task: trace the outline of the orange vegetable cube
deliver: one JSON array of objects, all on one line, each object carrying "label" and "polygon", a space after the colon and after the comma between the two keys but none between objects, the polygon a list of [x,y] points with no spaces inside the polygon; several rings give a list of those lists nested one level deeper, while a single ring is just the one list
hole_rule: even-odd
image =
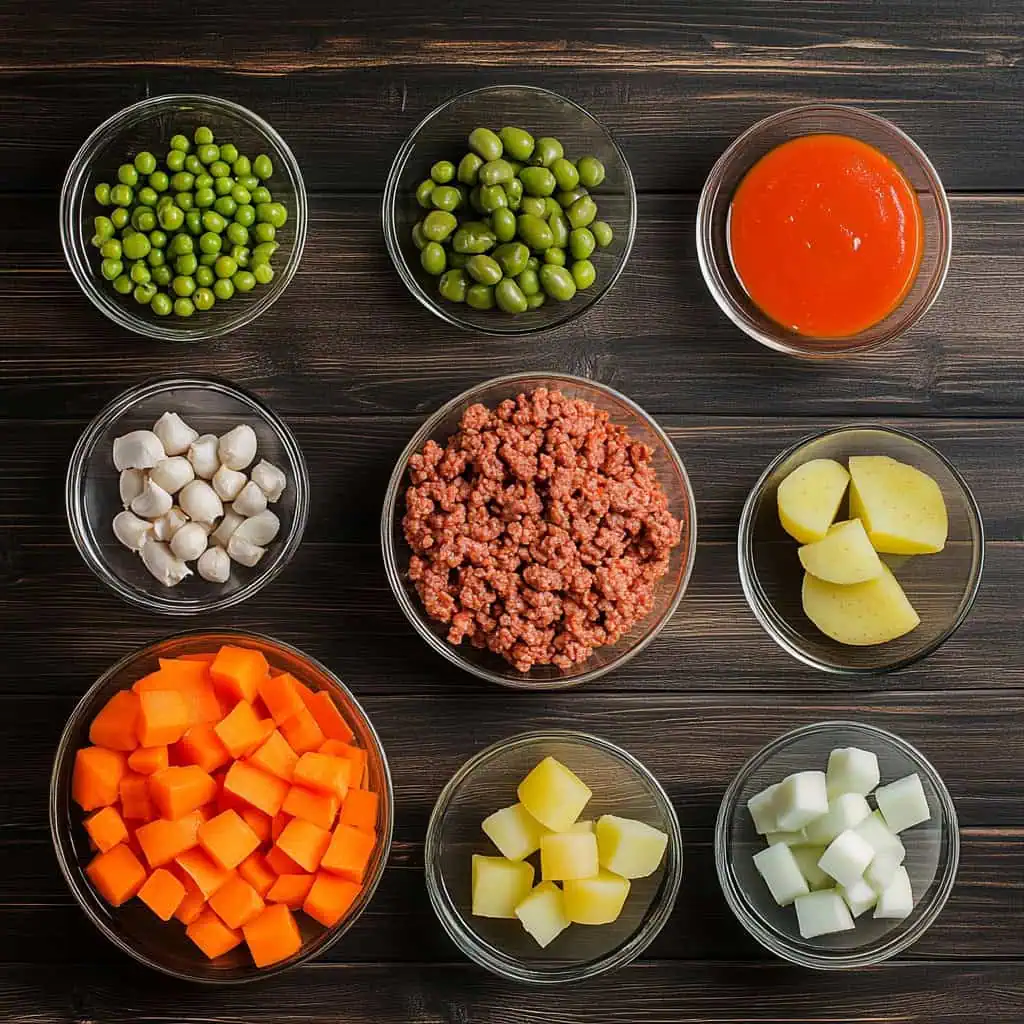
[{"label": "orange vegetable cube", "polygon": [[138,694],[148,690],[173,690],[179,692],[189,708],[189,723],[218,721],[224,713],[205,666],[201,664],[199,674],[191,675],[195,670],[179,668],[191,662],[161,659],[161,669],[137,681],[131,689]]},{"label": "orange vegetable cube", "polygon": [[245,879],[262,897],[266,898],[268,892],[278,877],[268,864],[264,856],[260,852],[255,852],[239,865],[238,870],[239,876]]},{"label": "orange vegetable cube", "polygon": [[280,812],[271,819],[271,840],[275,841],[291,819],[292,815],[284,811],[282,806],[282,811]]},{"label": "orange vegetable cube", "polygon": [[112,906],[119,906],[135,895],[146,880],[146,873],[144,867],[126,843],[122,843],[108,851],[96,855],[86,868],[86,873],[101,896]]},{"label": "orange vegetable cube", "polygon": [[333,828],[340,804],[339,798],[333,793],[319,793],[298,785],[293,785],[289,790],[281,810],[286,814],[303,819],[327,830]]},{"label": "orange vegetable cube", "polygon": [[76,750],[72,781],[72,797],[86,812],[115,803],[119,797],[119,784],[126,771],[126,759],[123,753],[101,747],[91,746]]},{"label": "orange vegetable cube", "polygon": [[302,867],[283,851],[275,845],[266,853],[265,858],[268,865],[277,875],[295,874],[306,873]]},{"label": "orange vegetable cube", "polygon": [[171,766],[149,776],[149,792],[155,806],[162,817],[169,819],[180,818],[214,799],[217,794],[217,783],[206,771],[195,765],[182,766]]},{"label": "orange vegetable cube", "polygon": [[273,904],[266,907],[258,916],[243,927],[242,931],[256,967],[264,967],[284,960],[298,953],[303,945],[298,927],[289,908],[282,904]]},{"label": "orange vegetable cube", "polygon": [[272,677],[268,676],[258,684],[258,693],[273,719],[279,725],[286,721],[303,709],[304,704],[295,686],[295,679],[287,672]]},{"label": "orange vegetable cube", "polygon": [[352,762],[350,781],[351,786],[366,788],[364,780],[366,773],[367,754],[364,749],[353,745],[332,739],[326,741],[318,751],[321,753],[343,758]]},{"label": "orange vegetable cube", "polygon": [[231,756],[220,739],[213,723],[203,722],[192,725],[176,745],[178,757],[182,764],[192,764],[201,767],[204,771],[211,773],[231,760]]},{"label": "orange vegetable cube", "polygon": [[230,928],[240,928],[258,915],[265,906],[264,901],[257,891],[246,881],[236,875],[224,884],[209,900],[209,905]]},{"label": "orange vegetable cube", "polygon": [[350,789],[341,809],[339,823],[348,825],[368,831],[373,832],[376,828],[379,801],[378,794],[372,791],[360,789]]},{"label": "orange vegetable cube", "polygon": [[200,848],[195,847],[175,857],[175,863],[180,870],[191,879],[207,901],[217,891],[233,876],[234,872],[224,869],[214,861]]},{"label": "orange vegetable cube", "polygon": [[272,817],[279,812],[289,788],[286,782],[243,761],[236,761],[230,767],[224,780],[224,792],[238,798]]},{"label": "orange vegetable cube", "polygon": [[175,690],[144,690],[139,695],[138,739],[141,745],[147,747],[171,744],[179,740],[191,724],[190,709],[182,694]]},{"label": "orange vegetable cube", "polygon": [[107,806],[97,811],[84,821],[84,826],[96,850],[103,854],[120,843],[128,840],[129,833],[120,814],[113,806]]},{"label": "orange vegetable cube", "polygon": [[305,913],[326,927],[332,927],[340,921],[348,911],[362,890],[362,885],[321,871],[317,875],[301,907]]},{"label": "orange vegetable cube", "polygon": [[258,746],[265,738],[259,719],[250,704],[240,700],[231,711],[219,722],[214,727],[217,736],[232,758],[239,758],[248,754]]},{"label": "orange vegetable cube", "polygon": [[115,692],[92,721],[89,731],[89,739],[92,744],[113,750],[132,751],[138,746],[138,722],[140,710],[139,696],[130,690]]},{"label": "orange vegetable cube", "polygon": [[291,782],[298,757],[280,732],[275,729],[269,736],[249,757],[250,763],[267,772],[287,782]]},{"label": "orange vegetable cube", "polygon": [[335,829],[328,848],[321,861],[321,866],[325,869],[357,883],[362,883],[367,866],[376,846],[376,834],[344,824],[339,824]]},{"label": "orange vegetable cube", "polygon": [[354,734],[335,703],[334,699],[328,691],[323,690],[318,692],[306,691],[309,695],[302,694],[305,705],[312,714],[325,737],[348,743],[354,739]]},{"label": "orange vegetable cube", "polygon": [[209,681],[209,662],[199,661],[192,658],[175,658],[171,659],[159,658],[160,673],[168,682],[181,683],[186,685]]},{"label": "orange vegetable cube", "polygon": [[307,752],[300,757],[295,767],[293,782],[297,785],[303,785],[316,791],[335,794],[340,799],[344,799],[348,791],[350,777],[352,770],[352,762],[344,758],[315,752]]},{"label": "orange vegetable cube", "polygon": [[269,666],[263,654],[259,651],[228,645],[221,647],[209,668],[210,677],[218,690],[236,701],[243,700],[251,704],[258,694],[258,685],[269,675]]},{"label": "orange vegetable cube", "polygon": [[122,816],[126,819],[140,820],[144,822],[150,821],[155,815],[153,802],[151,801],[149,789],[149,776],[128,772],[122,779],[119,785],[119,795],[121,804]]},{"label": "orange vegetable cube", "polygon": [[315,879],[316,875],[303,873],[304,874],[286,875],[278,876],[265,898],[269,903],[282,903],[294,910],[300,909]]},{"label": "orange vegetable cube", "polygon": [[256,835],[260,843],[271,841],[271,831],[272,819],[264,813],[250,806],[243,806],[237,810],[242,819]]},{"label": "orange vegetable cube", "polygon": [[307,708],[303,708],[285,722],[280,724],[279,728],[293,750],[300,756],[304,753],[318,750],[324,741],[324,735],[313,716]]},{"label": "orange vegetable cube", "polygon": [[187,926],[186,934],[203,952],[210,960],[215,959],[239,945],[244,940],[241,933],[228,927],[208,906]]},{"label": "orange vegetable cube", "polygon": [[191,924],[202,912],[206,907],[206,901],[202,894],[189,877],[179,870],[176,865],[171,865],[171,870],[182,884],[185,891],[185,895],[174,914],[175,919],[186,925]]},{"label": "orange vegetable cube", "polygon": [[202,819],[197,811],[176,820],[158,818],[138,827],[135,832],[135,837],[148,864],[154,869],[169,863],[180,855],[196,846],[198,841],[197,835]]},{"label": "orange vegetable cube", "polygon": [[198,843],[210,857],[222,867],[230,870],[235,868],[260,846],[259,838],[236,811],[228,809],[200,825],[198,832]]},{"label": "orange vegetable cube", "polygon": [[153,747],[138,747],[128,757],[128,768],[132,771],[142,775],[149,775],[169,766],[169,757],[168,746],[161,745]]},{"label": "orange vegetable cube", "polygon": [[163,921],[168,921],[175,914],[187,894],[182,882],[168,870],[160,868],[153,872],[141,887],[138,893],[139,898]]},{"label": "orange vegetable cube", "polygon": [[308,872],[314,872],[320,864],[322,858],[332,839],[330,832],[301,818],[293,818],[285,827],[274,845],[288,856],[304,870]]}]

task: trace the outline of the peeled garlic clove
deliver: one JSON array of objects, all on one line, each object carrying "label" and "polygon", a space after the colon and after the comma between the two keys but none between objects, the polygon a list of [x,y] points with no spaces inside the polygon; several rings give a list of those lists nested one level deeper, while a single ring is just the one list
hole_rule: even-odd
[{"label": "peeled garlic clove", "polygon": [[271,510],[267,509],[257,514],[244,520],[234,533],[233,536],[259,546],[265,546],[272,542],[277,535],[280,527],[280,520]]},{"label": "peeled garlic clove", "polygon": [[247,483],[247,479],[244,473],[232,469],[222,464],[215,474],[212,480],[212,485],[217,494],[225,501],[233,501]]},{"label": "peeled garlic clove", "polygon": [[150,471],[149,479],[159,485],[170,494],[175,494],[196,477],[192,466],[188,459],[182,456],[176,456],[161,461]]},{"label": "peeled garlic clove", "polygon": [[162,584],[169,587],[176,585],[192,573],[184,561],[175,557],[167,544],[150,538],[143,545],[141,551],[142,560],[149,572]]},{"label": "peeled garlic clove", "polygon": [[153,519],[159,518],[168,512],[173,505],[173,499],[167,491],[149,478],[145,484],[142,492],[131,503],[131,510],[137,515],[144,518]]},{"label": "peeled garlic clove", "polygon": [[180,528],[174,535],[170,542],[170,549],[175,556],[185,561],[193,561],[199,558],[207,548],[208,542],[207,538],[208,534],[207,528],[199,522],[189,522]]},{"label": "peeled garlic clove", "polygon": [[243,488],[230,507],[237,513],[246,517],[254,516],[265,510],[267,505],[267,498],[263,491],[254,483],[250,480]]},{"label": "peeled garlic clove", "polygon": [[222,547],[226,548],[230,538],[241,523],[244,522],[244,518],[229,508],[225,510],[223,518],[220,523],[211,535],[211,540],[216,544]]},{"label": "peeled garlic clove", "polygon": [[255,432],[252,427],[246,424],[240,424],[229,431],[219,439],[218,448],[218,454],[221,463],[236,471],[245,469],[254,460],[257,449],[257,440]]},{"label": "peeled garlic clove", "polygon": [[223,583],[227,581],[230,575],[231,560],[225,549],[219,546],[210,546],[199,558],[197,564],[198,573],[203,579],[213,583]]},{"label": "peeled garlic clove", "polygon": [[211,524],[224,513],[223,503],[210,484],[204,480],[198,479],[190,482],[183,488],[178,497],[179,504],[188,517],[193,520],[203,523]]},{"label": "peeled garlic clove", "polygon": [[218,440],[215,434],[204,434],[190,444],[187,455],[197,477],[206,480],[211,480],[219,467],[220,463],[217,451]]},{"label": "peeled garlic clove", "polygon": [[157,541],[169,542],[177,531],[188,522],[188,518],[179,506],[174,506],[163,516],[154,521],[154,536]]},{"label": "peeled garlic clove", "polygon": [[126,469],[121,471],[119,479],[119,488],[122,505],[127,509],[133,500],[142,493],[146,479],[146,474],[141,469]]},{"label": "peeled garlic clove", "polygon": [[248,541],[238,538],[237,529],[228,541],[227,552],[231,559],[248,567],[252,567],[256,565],[265,553],[265,549]]},{"label": "peeled garlic clove", "polygon": [[143,547],[153,530],[153,524],[136,516],[133,512],[125,510],[119,513],[114,517],[112,525],[115,536],[123,545],[133,551],[138,551]]},{"label": "peeled garlic clove", "polygon": [[149,430],[136,430],[115,439],[113,443],[113,458],[116,469],[120,470],[131,469],[150,469],[167,456],[159,436]]},{"label": "peeled garlic clove", "polygon": [[287,481],[285,473],[277,467],[265,460],[261,460],[253,469],[251,473],[251,480],[266,494],[268,502],[274,503],[278,501],[286,487]]},{"label": "peeled garlic clove", "polygon": [[198,432],[185,423],[178,414],[171,412],[165,412],[154,424],[153,431],[163,443],[164,450],[168,456],[183,455],[198,436]]}]

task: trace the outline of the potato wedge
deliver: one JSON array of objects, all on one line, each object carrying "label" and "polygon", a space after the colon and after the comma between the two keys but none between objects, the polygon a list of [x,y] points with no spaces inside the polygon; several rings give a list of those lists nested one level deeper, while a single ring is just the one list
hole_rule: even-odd
[{"label": "potato wedge", "polygon": [[777,491],[777,501],[780,521],[785,531],[802,544],[823,540],[836,516],[849,482],[849,472],[839,463],[830,459],[814,459],[793,470],[780,484]]},{"label": "potato wedge", "polygon": [[826,582],[844,585],[860,583],[878,577],[882,571],[882,564],[860,519],[853,519],[832,525],[823,539],[801,547],[798,552],[801,563],[806,571]]}]

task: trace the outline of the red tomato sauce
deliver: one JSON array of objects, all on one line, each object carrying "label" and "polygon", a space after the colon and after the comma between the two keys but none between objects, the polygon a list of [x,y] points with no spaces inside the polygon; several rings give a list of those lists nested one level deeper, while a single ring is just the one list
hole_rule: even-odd
[{"label": "red tomato sauce", "polygon": [[800,334],[823,338],[848,337],[879,323],[903,301],[918,272],[924,240],[923,223],[915,192],[898,167],[881,152],[859,140],[841,135],[815,134],[785,142],[761,158],[741,180],[731,204],[728,232],[731,258],[736,273],[752,301],[771,319]]}]

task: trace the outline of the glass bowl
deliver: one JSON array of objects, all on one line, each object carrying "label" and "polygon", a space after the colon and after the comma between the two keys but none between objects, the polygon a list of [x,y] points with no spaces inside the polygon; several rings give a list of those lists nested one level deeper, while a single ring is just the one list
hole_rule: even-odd
[{"label": "glass bowl", "polygon": [[[689,478],[675,447],[655,421],[630,399],[607,386],[582,378],[560,373],[527,374],[523,373],[492,379],[461,393],[434,413],[415,434],[399,458],[388,485],[381,520],[381,539],[387,576],[398,603],[414,628],[432,649],[463,670],[491,682],[522,689],[559,689],[589,682],[625,664],[648,645],[666,625],[681,600],[691,574],[696,548],[696,509]],[[473,647],[467,642],[455,647],[446,639],[447,627],[429,617],[407,573],[411,551],[405,540],[402,521],[405,512],[404,493],[408,483],[407,470],[411,456],[421,451],[429,439],[443,446],[456,429],[466,408],[479,402],[491,408],[503,401],[542,387],[559,390],[568,397],[586,400],[610,414],[612,422],[628,426],[631,436],[653,450],[653,463],[673,514],[682,524],[681,542],[672,552],[668,571],[657,584],[653,610],[630,629],[617,643],[597,648],[587,661],[565,671],[552,665],[536,666],[526,673],[519,672],[497,654]]]},{"label": "glass bowl", "polygon": [[[196,615],[235,606],[259,591],[285,568],[300,544],[309,511],[309,478],[304,458],[291,429],[261,400],[234,385],[211,377],[178,377],[147,382],[123,392],[102,409],[81,435],[70,460],[65,489],[67,518],[75,544],[88,567],[121,598],[138,607],[168,615]],[[113,438],[135,429],[150,429],[164,411],[174,411],[201,433],[223,434],[238,423],[249,423],[257,433],[258,445],[256,460],[264,459],[278,466],[287,476],[287,486],[279,501],[270,507],[281,519],[281,531],[253,569],[232,562],[230,578],[223,584],[208,583],[195,573],[173,588],[162,585],[146,569],[139,556],[122,545],[114,536],[110,523],[122,507],[112,453]]]},{"label": "glass bowl", "polygon": [[[386,181],[382,211],[387,249],[405,285],[421,304],[448,323],[464,329],[495,335],[527,335],[549,330],[577,319],[610,291],[624,269],[633,245],[637,216],[637,201],[633,179],[624,155],[608,130],[592,115],[571,100],[539,87],[516,85],[494,85],[463,93],[437,107],[414,129],[398,151]],[[424,214],[415,197],[416,186],[429,176],[431,164],[444,158],[457,163],[467,150],[467,136],[474,127],[489,126],[496,130],[505,125],[520,125],[536,137],[547,135],[558,137],[573,160],[588,154],[598,157],[606,168],[606,179],[593,193],[599,208],[598,218],[609,223],[615,235],[610,246],[596,250],[591,258],[597,273],[596,283],[566,303],[549,300],[539,309],[512,316],[496,310],[478,310],[442,299],[437,290],[437,280],[421,268],[418,251],[411,238],[411,230]]]},{"label": "glass bowl", "polygon": [[[490,746],[464,764],[443,789],[430,816],[425,845],[426,880],[431,903],[447,933],[467,957],[503,978],[536,984],[553,984],[582,980],[620,968],[633,961],[653,941],[670,916],[680,887],[683,859],[682,836],[677,816],[667,795],[648,769],[630,754],[607,740],[574,731],[547,730],[520,734]],[[660,868],[648,878],[634,880],[622,914],[614,924],[597,927],[572,925],[545,948],[540,948],[517,921],[471,916],[471,857],[476,853],[499,855],[480,827],[484,818],[500,808],[516,802],[516,786],[539,761],[548,756],[555,757],[578,775],[595,793],[580,817],[589,821],[607,812],[641,820],[669,834],[669,843]]]},{"label": "glass bowl", "polygon": [[[934,767],[911,744],[880,728],[857,722],[829,721],[801,727],[769,743],[745,764],[725,794],[716,822],[715,854],[718,877],[729,906],[745,929],[769,951],[799,966],[820,969],[844,969],[878,964],[909,948],[938,917],[952,890],[958,868],[960,844],[957,816],[950,794]],[[777,906],[751,858],[766,846],[764,838],[756,833],[746,803],[752,796],[797,771],[825,769],[831,749],[850,746],[871,750],[878,756],[883,785],[915,772],[920,776],[931,813],[931,820],[899,834],[907,850],[906,864],[915,900],[914,911],[904,920],[874,919],[869,912],[858,918],[855,930],[807,939],[800,938],[795,908]]]},{"label": "glass bowl", "polygon": [[[60,227],[63,251],[76,281],[94,305],[119,326],[151,338],[169,341],[202,341],[222,336],[254,321],[280,297],[295,274],[303,252],[308,218],[306,191],[298,164],[284,139],[262,118],[236,103],[206,95],[175,94],[148,98],[121,110],[95,129],[79,150],[66,173],[60,200]],[[115,181],[118,167],[146,148],[162,159],[174,134],[181,132],[191,139],[195,127],[209,125],[218,141],[231,141],[252,158],[263,152],[271,158],[275,172],[267,184],[276,199],[286,204],[289,218],[274,238],[281,246],[274,258],[274,280],[247,293],[238,293],[228,302],[220,302],[207,312],[197,310],[190,318],[158,317],[147,307],[136,304],[131,295],[122,296],[100,275],[98,253],[91,244],[94,217],[104,212],[92,194],[99,181]]]},{"label": "glass bowl", "polygon": [[[382,875],[388,857],[393,829],[394,799],[388,763],[379,738],[363,709],[347,687],[321,663],[287,644],[256,633],[233,631],[196,631],[160,640],[120,660],[100,677],[79,702],[65,726],[55,756],[49,792],[49,816],[51,836],[62,873],[76,899],[92,922],[113,944],[139,962],[182,980],[219,984],[239,984],[273,976],[320,955],[343,937],[370,903]],[[88,743],[89,726],[96,713],[115,692],[128,688],[139,678],[158,668],[158,659],[210,651],[224,644],[237,644],[262,651],[272,667],[293,674],[315,690],[328,690],[342,709],[359,745],[366,749],[369,784],[379,794],[378,831],[380,840],[367,871],[364,887],[348,915],[331,928],[322,927],[304,914],[297,915],[303,940],[302,950],[290,959],[260,970],[250,961],[243,945],[211,962],[188,938],[178,921],[162,922],[136,898],[115,909],[97,895],[83,868],[92,855],[82,824],[83,814],[70,798],[75,751]]]},{"label": "glass bowl", "polygon": [[[874,349],[902,335],[926,313],[941,291],[949,266],[951,251],[951,214],[943,185],[933,165],[913,140],[891,122],[853,107],[815,104],[784,110],[753,125],[733,142],[714,165],[703,188],[697,210],[696,232],[698,260],[707,286],[724,313],[746,334],[772,349],[792,355],[818,359],[842,356]],[[852,336],[837,338],[816,338],[791,331],[766,316],[749,298],[733,268],[729,250],[728,229],[732,197],[745,174],[762,156],[786,141],[811,134],[839,134],[853,137],[874,147],[893,160],[916,191],[924,226],[924,251],[915,282],[901,304],[880,322]]]},{"label": "glass bowl", "polygon": [[[801,440],[774,459],[751,490],[741,514],[738,538],[738,558],[741,583],[748,603],[764,629],[787,652],[809,666],[836,674],[861,675],[889,672],[909,666],[933,652],[953,634],[965,620],[978,593],[984,558],[984,530],[980,511],[966,482],[948,460],[927,442],[895,428],[866,424],[831,429]],[[934,478],[940,487],[947,509],[949,525],[947,544],[940,554],[911,556],[883,555],[922,620],[912,632],[886,643],[861,647],[840,644],[819,631],[804,614],[801,601],[803,570],[797,555],[798,543],[782,529],[777,510],[777,489],[782,480],[799,465],[816,458],[831,458],[844,463],[850,455],[886,455],[920,469]],[[838,518],[846,518],[843,504]]]}]

